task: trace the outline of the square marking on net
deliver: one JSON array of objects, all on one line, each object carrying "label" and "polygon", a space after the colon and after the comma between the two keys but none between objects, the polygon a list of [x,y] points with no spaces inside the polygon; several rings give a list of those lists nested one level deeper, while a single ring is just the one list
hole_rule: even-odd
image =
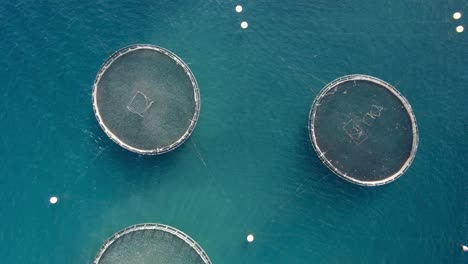
[{"label": "square marking on net", "polygon": [[127,109],[131,112],[136,114],[142,117],[144,117],[144,113],[149,109],[154,102],[155,101],[150,100],[146,95],[139,91],[137,91],[130,101],[128,105],[127,104]]},{"label": "square marking on net", "polygon": [[355,143],[360,144],[365,141],[368,137],[366,133],[364,131],[356,122],[351,119],[351,120],[346,123],[343,127],[343,128],[347,134]]}]

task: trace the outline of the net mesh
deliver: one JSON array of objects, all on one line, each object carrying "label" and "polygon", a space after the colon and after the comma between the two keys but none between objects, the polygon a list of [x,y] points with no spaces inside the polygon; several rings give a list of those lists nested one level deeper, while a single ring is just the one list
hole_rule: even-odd
[{"label": "net mesh", "polygon": [[122,49],[113,54],[103,65],[95,81],[93,92],[93,104],[96,116],[101,126],[109,137],[124,148],[143,154],[160,154],[171,150],[182,144],[190,135],[197,121],[200,107],[198,86],[194,77],[187,65],[173,53],[159,47],[148,45],[134,45]]},{"label": "net mesh", "polygon": [[135,264],[147,264],[151,263],[170,264],[206,264],[211,262],[206,254],[200,246],[192,239],[181,231],[166,225],[158,224],[140,224],[125,229],[117,233],[104,243],[94,260],[93,264],[126,264],[130,263]]},{"label": "net mesh", "polygon": [[418,137],[415,117],[408,102],[395,88],[381,80],[370,76],[362,75],[351,75],[337,79],[329,84],[319,93],[312,106],[309,121],[311,140],[315,150],[325,165],[331,169],[335,174],[357,184],[366,185],[379,185],[387,183],[402,175],[409,166],[414,158],[418,143]]}]

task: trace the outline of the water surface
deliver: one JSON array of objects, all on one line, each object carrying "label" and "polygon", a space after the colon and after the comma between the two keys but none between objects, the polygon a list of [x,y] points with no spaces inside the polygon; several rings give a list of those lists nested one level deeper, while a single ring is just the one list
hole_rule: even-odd
[{"label": "water surface", "polygon": [[[245,1],[243,13],[233,11],[238,2],[217,0],[165,1],[5,1],[0,4],[1,89],[0,108],[2,158],[0,162],[0,255],[2,263],[90,263],[104,240],[120,229],[140,222],[161,222],[186,232],[201,245],[214,263],[467,263],[468,255],[460,252],[459,243],[468,243],[468,208],[467,145],[468,115],[466,94],[468,56],[466,32],[457,35],[454,29],[459,23],[467,27],[468,7],[461,1],[328,1]],[[419,125],[420,143],[414,163],[402,177],[389,185],[376,188],[356,187],[336,177],[317,158],[310,145],[307,129],[308,111],[316,93],[328,82],[340,76],[354,73],[368,74],[382,79],[395,86],[411,103]],[[107,138],[95,120],[91,103],[91,86],[101,64],[113,51],[133,43],[150,43],[172,50],[189,65],[199,83],[202,103],[200,119],[191,138],[175,152],[158,157],[141,157],[122,149]],[[458,10],[467,14],[458,21],[452,21],[452,13]],[[255,243],[247,245],[245,238],[248,233],[255,233]],[[47,201],[53,194],[60,198],[54,207]],[[239,23],[248,20],[249,28],[242,31]]]}]

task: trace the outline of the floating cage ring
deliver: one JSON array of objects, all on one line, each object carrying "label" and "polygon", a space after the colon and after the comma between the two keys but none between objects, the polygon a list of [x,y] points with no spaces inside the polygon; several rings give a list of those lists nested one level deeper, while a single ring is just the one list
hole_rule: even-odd
[{"label": "floating cage ring", "polygon": [[[212,264],[211,260],[202,248],[188,235],[177,229],[167,225],[156,223],[145,223],[131,226],[121,230],[113,235],[105,241],[94,258],[93,264],[118,263],[121,261],[126,264],[128,259],[133,263],[153,263],[153,262],[170,264],[175,263],[187,263],[185,264],[195,263]],[[155,251],[145,255],[144,248],[135,249],[131,246],[137,247],[141,245],[141,239],[147,240],[152,248],[162,247],[161,244],[172,248],[160,249],[168,251],[166,256],[163,252]],[[131,252],[121,252],[129,249],[130,247]],[[135,239],[137,236],[139,240]],[[174,248],[178,245],[178,248]]]},{"label": "floating cage ring", "polygon": [[157,46],[146,44],[136,44],[119,49],[115,52],[104,62],[99,70],[93,85],[92,100],[94,113],[100,126],[108,137],[122,147],[135,153],[154,155],[168,152],[182,145],[189,137],[193,131],[198,120],[200,109],[200,94],[197,82],[192,72],[184,61],[169,50]]},{"label": "floating cage ring", "polygon": [[348,181],[359,185],[374,186],[386,184],[393,181],[399,177],[409,168],[415,157],[419,142],[418,130],[414,113],[408,101],[396,88],[382,80],[368,75],[355,74],[341,77],[327,84],[316,97],[312,104],[309,114],[309,136],[314,150],[322,162],[335,174]]}]

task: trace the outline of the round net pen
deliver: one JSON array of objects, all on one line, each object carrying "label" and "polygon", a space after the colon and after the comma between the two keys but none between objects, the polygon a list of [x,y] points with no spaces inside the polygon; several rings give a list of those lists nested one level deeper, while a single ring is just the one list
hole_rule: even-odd
[{"label": "round net pen", "polygon": [[147,223],[131,226],[120,231],[115,234],[104,243],[93,260],[93,264],[148,264],[152,263],[169,264],[211,264],[209,257],[199,245],[194,240],[184,233],[172,227],[166,225],[153,223]]},{"label": "round net pen", "polygon": [[394,87],[382,80],[371,76],[355,74],[342,77],[335,80],[326,85],[315,98],[309,114],[309,134],[312,145],[319,158],[333,173],[346,180],[356,184],[367,186],[374,186],[386,184],[393,181],[399,177],[408,169],[415,157],[418,145],[418,131],[415,116],[409,102]]},{"label": "round net pen", "polygon": [[180,146],[191,134],[198,120],[200,109],[200,98],[198,85],[193,74],[187,65],[175,54],[163,48],[145,44],[139,44],[122,48],[111,55],[100,68],[93,85],[92,100],[95,115],[99,124],[109,138],[125,149],[141,154],[161,154],[172,150]]}]

